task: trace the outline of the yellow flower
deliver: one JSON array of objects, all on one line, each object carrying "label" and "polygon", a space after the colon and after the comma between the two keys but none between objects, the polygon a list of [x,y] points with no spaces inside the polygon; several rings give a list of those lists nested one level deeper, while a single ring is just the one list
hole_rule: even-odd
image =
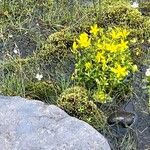
[{"label": "yellow flower", "polygon": [[97,26],[97,24],[96,24],[92,26],[91,27],[90,33],[94,35],[95,37],[97,34],[100,30]]},{"label": "yellow flower", "polygon": [[79,36],[79,40],[78,38],[77,40],[80,45],[82,49],[83,46],[84,48],[89,47],[91,43],[91,39],[88,38],[88,34],[84,32],[85,33],[83,33]]},{"label": "yellow flower", "polygon": [[127,72],[126,67],[122,67],[119,65],[118,64],[116,68],[112,68],[111,71],[115,73],[117,76],[117,78],[121,79],[121,78],[126,76],[128,74],[128,70]]},{"label": "yellow flower", "polygon": [[133,65],[132,68],[133,73],[134,72],[138,71],[138,69],[137,65]]},{"label": "yellow flower", "polygon": [[98,63],[101,62],[104,64],[106,63],[105,56],[104,58],[103,53],[98,52],[95,58]]},{"label": "yellow flower", "polygon": [[123,29],[121,33],[120,33],[123,38],[126,38],[129,34],[130,32],[125,29],[124,30]]},{"label": "yellow flower", "polygon": [[85,63],[85,67],[87,71],[88,70],[92,67],[92,64],[89,62]]},{"label": "yellow flower", "polygon": [[113,43],[111,44],[105,44],[106,51],[107,50],[111,52],[116,52],[118,49],[118,45],[117,45]]},{"label": "yellow flower", "polygon": [[116,30],[112,30],[110,34],[113,39],[117,39],[120,38],[120,33],[115,31]]},{"label": "yellow flower", "polygon": [[125,41],[121,39],[121,43],[117,46],[121,49],[119,50],[123,50],[121,51],[128,49],[128,41]]},{"label": "yellow flower", "polygon": [[80,34],[79,38],[80,40],[84,39],[88,39],[88,34],[84,32],[85,33]]},{"label": "yellow flower", "polygon": [[77,50],[78,46],[76,42],[74,41],[72,48],[73,48],[73,52],[75,52]]}]

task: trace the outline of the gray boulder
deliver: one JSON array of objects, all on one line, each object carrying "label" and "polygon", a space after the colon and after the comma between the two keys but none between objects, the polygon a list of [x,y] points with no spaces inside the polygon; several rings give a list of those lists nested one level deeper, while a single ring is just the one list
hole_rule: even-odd
[{"label": "gray boulder", "polygon": [[10,97],[0,96],[0,150],[110,150],[109,146],[106,139],[98,132],[96,130],[86,123],[73,117],[71,117],[61,109],[53,105],[47,105],[42,102],[34,100],[27,100],[23,98],[17,97]]}]

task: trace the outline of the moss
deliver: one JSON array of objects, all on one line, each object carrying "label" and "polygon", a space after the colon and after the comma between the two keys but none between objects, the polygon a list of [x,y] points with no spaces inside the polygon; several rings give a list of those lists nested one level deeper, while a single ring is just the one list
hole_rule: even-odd
[{"label": "moss", "polygon": [[106,23],[104,25],[108,26],[115,25],[130,25],[130,26],[134,24],[135,25],[139,24],[140,18],[141,20],[141,13],[136,9],[131,8],[129,4],[125,3],[126,4],[122,3],[123,4],[119,3],[120,4],[116,4],[106,5],[103,9],[103,13],[101,19],[102,19],[102,23]]},{"label": "moss", "polygon": [[141,2],[139,8],[139,9],[142,13],[142,14],[146,16],[150,16],[150,1],[148,2],[149,1],[145,2]]},{"label": "moss", "polygon": [[37,58],[40,60],[47,61],[52,61],[52,59],[57,58],[62,59],[63,56],[64,58],[67,54],[68,51],[67,48],[65,41],[66,43],[66,40],[64,36],[65,36],[63,32],[57,32],[52,34],[51,34],[43,44],[41,48],[37,54]]},{"label": "moss", "polygon": [[116,26],[126,27],[130,29],[131,32],[130,37],[131,39],[135,37],[139,39],[140,42],[142,39],[147,40],[150,35],[150,29],[149,18],[142,16],[141,12],[136,9],[132,8],[128,3],[121,3],[119,2],[114,4],[108,5],[107,5],[103,8],[103,12],[101,15],[101,19],[99,20],[99,24],[105,27],[109,27]]},{"label": "moss", "polygon": [[68,88],[67,90],[62,93],[58,99],[57,103],[59,107],[60,107],[66,111],[68,113],[73,116],[85,121],[97,129],[103,128],[105,125],[106,121],[106,117],[103,112],[99,109],[97,107],[93,102],[94,101],[90,101],[87,94],[87,90],[82,87],[76,86],[74,87]]},{"label": "moss", "polygon": [[37,56],[36,54],[38,64],[40,64],[45,71],[50,74],[54,78],[56,77],[58,72],[61,74],[67,74],[70,76],[74,68],[74,56],[71,51],[71,49],[73,41],[72,42],[73,38],[71,34],[67,31],[62,30],[62,31],[54,33],[48,36],[47,40],[44,42],[41,48],[37,54]]},{"label": "moss", "polygon": [[49,83],[45,81],[38,81],[36,82],[29,82],[26,84],[25,91],[26,95],[25,93],[26,97],[27,97],[31,99],[35,99],[43,101],[49,103],[53,104],[55,103],[58,92],[57,89],[58,91],[57,87],[58,88],[57,86],[51,83]]}]

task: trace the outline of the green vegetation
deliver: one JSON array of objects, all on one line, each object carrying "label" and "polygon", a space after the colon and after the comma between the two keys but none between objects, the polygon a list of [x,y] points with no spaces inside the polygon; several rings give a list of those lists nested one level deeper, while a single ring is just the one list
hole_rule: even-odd
[{"label": "green vegetation", "polygon": [[[111,113],[111,108],[120,105],[125,101],[128,101],[134,93],[133,81],[135,80],[137,72],[133,72],[138,68],[140,72],[143,64],[148,66],[149,52],[148,48],[150,44],[150,26],[149,3],[141,3],[138,8],[133,8],[128,0],[92,0],[88,3],[83,0],[25,0],[21,1],[15,0],[1,0],[0,7],[0,94],[6,95],[26,97],[30,99],[37,99],[50,104],[56,104],[62,108],[71,115],[87,122],[97,129],[105,130],[107,115]],[[121,141],[122,147],[127,144],[125,138]],[[132,140],[128,142],[133,143]]]},{"label": "green vegetation", "polygon": [[39,82],[29,82],[26,86],[25,88],[26,92],[26,97],[30,97],[29,98],[42,100],[49,103],[53,103],[55,104],[57,93],[58,95],[57,91],[58,92],[57,86],[55,86],[55,84],[43,82],[41,81]]},{"label": "green vegetation", "polygon": [[139,9],[142,13],[142,14],[146,16],[150,16],[150,1],[146,1],[148,2],[144,2],[140,3],[140,5]]},{"label": "green vegetation", "polygon": [[79,38],[74,41],[73,46],[73,52],[75,53],[76,57],[75,71],[74,75],[75,80],[91,90],[93,90],[93,86],[94,87],[93,96],[95,100],[104,103],[112,99],[111,96],[113,92],[116,88],[117,87],[123,83],[128,74],[133,73],[138,70],[136,65],[134,65],[131,58],[130,51],[128,45],[127,36],[129,35],[129,31],[125,29],[121,28],[118,28],[110,29],[106,31],[105,32],[103,28],[99,28],[96,23],[93,27],[92,25],[90,31],[91,35],[89,35],[85,32],[80,34]]},{"label": "green vegetation", "polygon": [[99,23],[104,26],[110,27],[111,26],[116,26],[129,28],[131,33],[129,38],[132,40],[132,38],[136,38],[138,43],[140,42],[141,43],[144,39],[146,43],[146,41],[150,36],[150,20],[148,17],[144,17],[138,9],[135,9],[131,7],[132,6],[127,3],[123,3],[118,1],[119,2],[113,3],[111,4],[113,5],[109,5],[103,8],[103,13],[101,19]]},{"label": "green vegetation", "polygon": [[62,93],[58,99],[58,103],[57,101],[58,106],[63,109],[68,113],[73,116],[85,121],[90,124],[97,129],[99,129],[104,128],[104,127],[106,123],[106,117],[103,112],[99,109],[97,107],[94,103],[94,102],[90,100],[87,94],[87,90],[85,88],[77,86],[76,86],[69,88]]}]

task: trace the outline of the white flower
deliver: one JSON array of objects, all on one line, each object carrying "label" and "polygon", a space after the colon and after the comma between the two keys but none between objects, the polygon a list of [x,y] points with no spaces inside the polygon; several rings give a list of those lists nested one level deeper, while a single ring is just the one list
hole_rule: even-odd
[{"label": "white flower", "polygon": [[40,81],[43,77],[43,75],[38,73],[37,73],[35,78],[39,80]]},{"label": "white flower", "polygon": [[16,55],[17,54],[19,53],[19,49],[16,43],[15,42],[15,47],[13,51]]},{"label": "white flower", "polygon": [[0,33],[0,38],[2,39],[4,37],[2,33]]},{"label": "white flower", "polygon": [[139,3],[137,2],[133,2],[133,5],[132,3],[131,7],[136,8],[140,7],[139,6]]},{"label": "white flower", "polygon": [[8,37],[11,38],[14,36],[11,34],[9,34]]},{"label": "white flower", "polygon": [[12,51],[16,54],[18,54],[18,53],[17,49],[15,49]]},{"label": "white flower", "polygon": [[146,70],[145,74],[147,77],[150,76],[150,68]]}]

